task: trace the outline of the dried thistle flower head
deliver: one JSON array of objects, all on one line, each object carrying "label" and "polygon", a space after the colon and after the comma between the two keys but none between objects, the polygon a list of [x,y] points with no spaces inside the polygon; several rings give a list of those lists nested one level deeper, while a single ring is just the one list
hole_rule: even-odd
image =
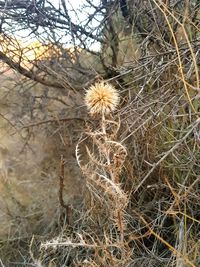
[{"label": "dried thistle flower head", "polygon": [[103,114],[108,114],[112,111],[114,111],[119,103],[119,94],[115,88],[111,85],[104,82],[99,82],[94,85],[91,86],[88,90],[85,97],[85,102],[87,106],[88,109],[92,115],[96,114],[100,114],[105,113]]}]

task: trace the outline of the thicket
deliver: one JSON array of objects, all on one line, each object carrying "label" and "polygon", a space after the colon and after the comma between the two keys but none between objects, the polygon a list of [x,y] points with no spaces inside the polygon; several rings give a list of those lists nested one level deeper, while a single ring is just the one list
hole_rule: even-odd
[{"label": "thicket", "polygon": [[[172,266],[176,267],[199,266],[200,262],[200,122],[199,99],[200,95],[199,80],[200,52],[199,1],[164,1],[151,0],[147,1],[102,1],[98,7],[89,1],[85,1],[94,8],[93,19],[100,12],[103,18],[102,23],[94,34],[86,28],[76,28],[72,22],[72,37],[80,39],[79,48],[72,52],[77,56],[68,58],[71,72],[66,72],[64,62],[57,59],[56,64],[61,68],[55,71],[55,65],[49,66],[46,61],[34,61],[34,68],[25,71],[17,65],[13,67],[26,77],[33,78],[31,72],[37,71],[33,80],[59,88],[65,88],[81,92],[85,108],[85,115],[80,137],[74,152],[85,184],[83,201],[77,206],[67,205],[63,199],[66,163],[65,153],[61,159],[59,178],[59,201],[61,208],[60,216],[52,231],[43,236],[41,233],[26,241],[26,247],[22,241],[8,241],[9,249],[14,248],[24,255],[24,261],[19,266],[101,266],[123,267],[127,266]],[[83,41],[85,35],[93,40],[102,42],[100,52],[91,51],[88,44]],[[54,13],[48,13],[43,12],[50,21]],[[93,94],[88,95],[92,88],[96,90]],[[7,247],[3,244],[2,256]],[[66,17],[68,12],[62,4]],[[12,61],[4,61],[12,66]],[[98,66],[95,70],[96,62],[98,58]],[[51,121],[45,120],[49,126]],[[40,124],[36,122],[33,128]],[[12,250],[10,259],[14,256]]]}]

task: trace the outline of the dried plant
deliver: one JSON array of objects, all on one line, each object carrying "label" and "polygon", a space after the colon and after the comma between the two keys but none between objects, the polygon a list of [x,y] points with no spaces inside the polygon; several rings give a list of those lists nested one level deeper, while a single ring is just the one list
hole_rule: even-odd
[{"label": "dried plant", "polygon": [[[44,125],[49,132],[49,123],[54,124],[53,133],[58,133],[63,145],[59,150],[62,155],[60,177],[56,179],[60,199],[55,200],[61,208],[54,218],[50,217],[49,221],[52,227],[43,230],[40,222],[36,232],[31,229],[26,239],[12,237],[1,243],[2,266],[7,256],[9,264],[16,253],[20,254],[24,265],[54,266],[143,267],[198,267],[200,260],[200,193],[199,189],[200,179],[199,159],[200,153],[199,57],[200,38],[199,23],[200,14],[199,1],[167,1],[155,0],[139,1],[135,0],[99,1],[98,7],[91,1],[85,0],[94,12],[79,25],[72,22],[64,0],[58,8],[48,1],[38,1],[34,11],[32,5],[15,1],[15,10],[11,13],[12,3],[8,1],[5,6],[1,0],[0,7],[6,15],[2,23],[7,22],[13,18],[16,22],[23,10],[29,16],[20,24],[23,28],[25,23],[35,26],[31,31],[43,26],[45,30],[49,26],[50,34],[56,43],[61,36],[54,33],[54,25],[64,29],[64,37],[69,33],[75,46],[73,57],[70,57],[70,50],[65,51],[63,41],[52,57],[56,64],[44,61],[34,61],[36,70],[24,65],[21,55],[16,54],[12,58],[10,53],[0,53],[0,57],[12,67],[26,77],[58,89],[50,98],[66,106],[67,96],[72,97],[78,94],[81,100],[77,106],[75,100],[70,109],[80,114],[68,117],[50,116],[37,118],[42,120],[29,121],[24,127],[37,136],[36,127]],[[75,152],[79,170],[75,175],[71,172],[74,187],[80,187],[75,182],[76,177],[85,182],[84,200],[78,205],[68,207],[64,197],[67,176],[63,174],[70,166],[66,161],[70,152],[66,139],[66,130],[75,129],[71,136],[75,136],[80,133],[81,137],[77,143]],[[90,44],[96,40],[101,47],[99,52],[92,51]],[[30,242],[32,233],[36,233],[30,252],[26,247]],[[98,28],[92,25],[95,18],[103,18]],[[19,230],[21,225],[25,229],[26,216],[20,217]],[[38,104],[47,98],[40,93],[37,97]],[[68,114],[68,109],[62,109],[59,104],[59,114]],[[46,195],[49,183],[43,183],[43,191]],[[9,42],[9,36],[2,35],[4,42]],[[62,55],[67,66],[57,57]],[[46,16],[45,20],[38,20],[39,16]],[[11,221],[16,223],[17,216]],[[78,120],[82,123],[78,129]],[[70,220],[67,216],[70,210]],[[64,19],[59,19],[60,14]]]},{"label": "dried plant", "polygon": [[91,86],[87,92],[85,98],[85,102],[88,109],[91,114],[109,114],[110,112],[115,110],[119,102],[119,95],[116,89],[111,85],[104,82],[99,82],[101,83],[95,83],[97,84]]}]

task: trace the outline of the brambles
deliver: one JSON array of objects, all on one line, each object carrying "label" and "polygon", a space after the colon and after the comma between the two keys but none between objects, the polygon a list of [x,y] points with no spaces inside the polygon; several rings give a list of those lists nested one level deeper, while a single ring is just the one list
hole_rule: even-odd
[{"label": "brambles", "polygon": [[[68,251],[72,247],[77,258],[76,265],[85,263],[80,260],[83,254],[79,253],[79,249],[85,251],[88,256],[85,262],[89,266],[120,266],[124,263],[124,267],[128,263],[130,255],[130,250],[127,244],[127,237],[125,236],[127,229],[126,209],[128,204],[128,195],[125,191],[121,182],[122,174],[124,170],[124,163],[127,155],[127,151],[124,145],[118,141],[118,133],[120,129],[120,121],[115,121],[116,119],[109,114],[109,119],[107,119],[108,113],[107,107],[108,101],[104,105],[94,109],[103,115],[99,117],[98,127],[93,129],[88,126],[85,131],[82,137],[79,141],[76,148],[76,153],[77,161],[81,169],[86,180],[87,189],[85,193],[85,201],[82,210],[79,211],[80,224],[74,225],[73,234],[68,234],[67,239],[60,237],[42,244],[42,248],[47,251],[53,247],[65,247]],[[112,86],[102,83],[95,86],[95,95],[111,92],[115,98],[115,103],[119,103],[119,96]]]},{"label": "brambles", "polygon": [[[93,14],[81,23],[83,27],[73,23],[69,18],[67,7],[62,9],[63,0],[58,10],[54,10],[53,4],[38,14],[46,15],[47,19],[39,20],[39,27],[50,25],[50,30],[54,31],[54,23],[60,27],[62,23],[67,23],[64,32],[64,41],[68,30],[72,34],[73,58],[60,39],[61,35],[52,32],[52,38],[61,53],[53,53],[51,60],[36,62],[33,70],[26,71],[22,68],[23,52],[16,63],[0,54],[12,67],[34,80],[45,82],[51,76],[51,85],[58,85],[58,89],[40,88],[34,96],[30,95],[30,101],[25,101],[24,118],[18,115],[22,110],[19,99],[12,103],[13,117],[2,107],[3,115],[17,125],[25,125],[27,136],[38,140],[39,132],[48,144],[50,136],[54,136],[54,146],[48,148],[46,152],[53,161],[41,168],[42,178],[34,173],[34,186],[30,187],[33,182],[26,183],[31,174],[23,170],[23,180],[11,178],[16,176],[15,168],[8,169],[10,186],[15,179],[21,189],[34,199],[27,207],[35,207],[28,213],[24,212],[23,216],[12,217],[16,208],[9,214],[14,229],[27,229],[28,235],[36,234],[35,246],[32,246],[33,253],[30,261],[21,260],[33,264],[77,267],[82,266],[109,267],[173,267],[198,266],[200,255],[199,235],[200,226],[199,161],[200,157],[199,136],[200,125],[199,114],[199,11],[199,1],[164,1],[156,0],[142,1],[129,0],[123,1],[100,1],[97,8],[91,1],[87,1],[88,5],[93,5]],[[58,184],[59,177],[58,165],[53,160],[60,158],[62,153],[60,180],[60,200],[61,208],[56,213],[54,208],[59,206],[59,200],[51,192],[55,192],[59,186],[50,186],[49,180]],[[2,10],[8,8],[5,20],[11,16],[15,18],[28,6],[19,7],[11,13],[11,4],[7,3]],[[41,219],[34,229],[24,223],[30,218],[33,222],[38,210]],[[39,188],[48,201],[43,201],[37,205],[34,190],[39,194]],[[10,104],[16,88],[3,93]],[[100,28],[93,26],[92,19],[103,17]],[[92,51],[93,41],[98,39],[101,45],[98,51]],[[24,96],[33,90],[27,90],[28,83],[18,91]],[[32,14],[27,21],[30,26],[34,21]],[[21,255],[24,247],[22,243],[21,247],[15,246]],[[2,170],[12,162],[5,160]],[[70,207],[70,218],[66,218],[68,211],[68,203]],[[29,138],[26,143],[27,151],[31,143]],[[13,203],[14,198],[9,198],[5,195],[9,203]],[[49,164],[55,173],[52,179],[50,168]],[[18,143],[17,139],[12,146],[14,150]],[[7,254],[2,253],[1,259],[5,260]],[[43,141],[38,142],[38,152]],[[37,109],[42,109],[36,118]],[[66,14],[61,21],[59,15]],[[15,123],[14,117],[18,118],[18,124]],[[80,190],[82,182],[85,190]],[[56,102],[55,109],[50,105]],[[33,163],[40,157],[34,157]],[[54,199],[54,206],[49,198]],[[21,210],[25,211],[24,202]],[[85,97],[84,89],[88,89]],[[14,166],[19,166],[17,160]],[[73,164],[77,167],[73,171]],[[48,214],[49,208],[53,212]],[[7,209],[3,207],[6,215]],[[51,214],[55,214],[53,220]],[[34,76],[35,67],[37,71]],[[20,199],[18,194],[16,200]]]}]

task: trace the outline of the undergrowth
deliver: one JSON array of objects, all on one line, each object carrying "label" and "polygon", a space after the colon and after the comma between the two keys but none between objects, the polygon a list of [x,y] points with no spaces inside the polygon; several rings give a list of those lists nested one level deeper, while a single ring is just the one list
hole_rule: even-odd
[{"label": "undergrowth", "polygon": [[[161,266],[171,267],[200,266],[200,148],[199,71],[199,30],[188,16],[184,21],[180,20],[178,12],[173,12],[161,1],[153,1],[155,5],[164,18],[168,26],[168,32],[171,39],[170,45],[157,33],[161,48],[154,53],[146,54],[129,66],[118,68],[120,75],[98,84],[99,88],[109,84],[121,99],[112,102],[112,93],[108,98],[106,104],[108,108],[103,109],[102,103],[96,108],[87,121],[81,137],[76,147],[76,159],[86,183],[84,200],[78,208],[72,207],[66,212],[61,213],[57,224],[49,236],[35,236],[27,243],[29,254],[29,258],[24,266],[28,266],[28,261],[34,266],[86,266],[101,267],[110,266],[114,267]],[[172,27],[176,23],[182,31],[181,43]],[[91,102],[87,100],[89,112],[96,105],[96,101]],[[192,37],[188,30],[196,32]]]}]

